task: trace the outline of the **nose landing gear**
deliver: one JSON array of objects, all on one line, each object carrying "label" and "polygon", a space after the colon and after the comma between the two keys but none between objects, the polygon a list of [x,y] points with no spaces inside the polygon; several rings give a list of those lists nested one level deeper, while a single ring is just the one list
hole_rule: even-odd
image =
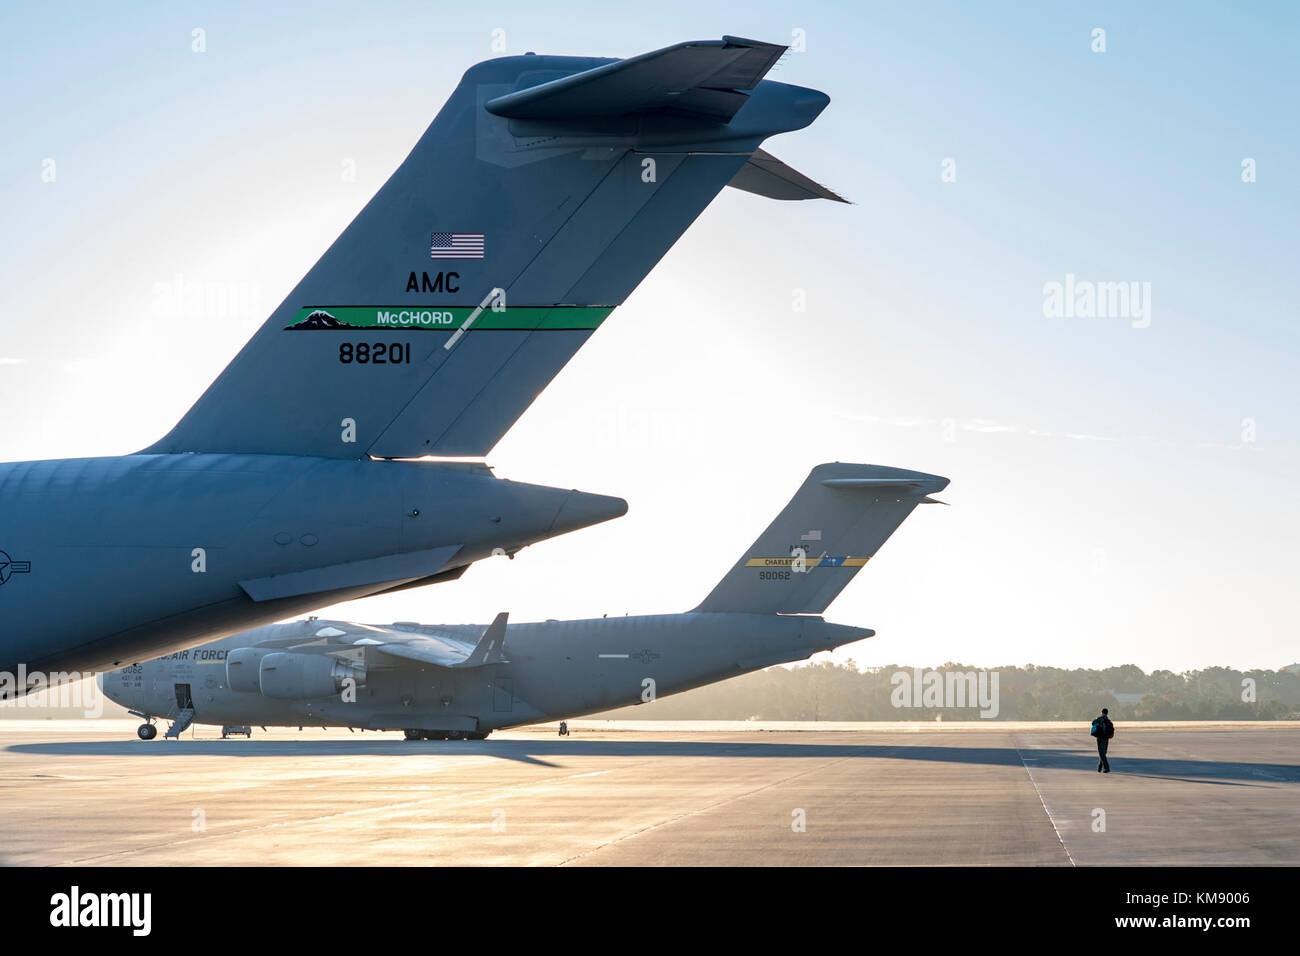
[{"label": "nose landing gear", "polygon": [[137,734],[140,739],[145,741],[152,740],[157,736],[157,728],[154,722],[155,718],[151,715],[137,710],[128,710],[129,715],[143,719],[143,723],[137,728]]}]

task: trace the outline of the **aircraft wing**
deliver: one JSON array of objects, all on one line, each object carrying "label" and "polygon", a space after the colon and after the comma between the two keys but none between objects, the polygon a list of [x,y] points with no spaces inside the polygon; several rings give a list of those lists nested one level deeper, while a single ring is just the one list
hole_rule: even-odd
[{"label": "aircraft wing", "polygon": [[367,646],[386,656],[428,665],[452,668],[482,666],[507,662],[504,653],[504,642],[508,613],[502,611],[476,641],[467,639],[452,631],[424,628],[417,631],[395,626],[379,626],[337,622],[312,622],[316,626],[309,639],[294,646],[291,650],[324,653],[339,653]]}]

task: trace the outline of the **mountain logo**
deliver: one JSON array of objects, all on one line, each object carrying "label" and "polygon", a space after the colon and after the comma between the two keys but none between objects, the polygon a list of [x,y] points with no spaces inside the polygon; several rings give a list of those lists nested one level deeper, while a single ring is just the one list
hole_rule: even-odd
[{"label": "mountain logo", "polygon": [[317,309],[298,322],[286,326],[285,330],[353,329],[365,328],[342,321],[324,309]]}]

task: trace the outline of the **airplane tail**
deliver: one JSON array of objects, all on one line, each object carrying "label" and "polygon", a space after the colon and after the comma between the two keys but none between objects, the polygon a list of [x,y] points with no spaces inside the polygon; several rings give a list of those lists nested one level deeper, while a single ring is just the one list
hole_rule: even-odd
[{"label": "airplane tail", "polygon": [[935,502],[929,496],[945,489],[949,479],[929,474],[875,465],[829,463],[816,466],[788,504],[695,611],[821,614],[918,504]]},{"label": "airplane tail", "polygon": [[721,189],[728,185],[777,199],[839,198],[758,149],[768,136],[809,126],[830,100],[818,91],[763,80],[786,47],[727,37],[681,44],[625,60],[527,55],[489,60],[470,69],[408,157],[172,431],[145,452],[216,452],[306,455],[343,458],[485,455],[617,305],[623,301]]}]

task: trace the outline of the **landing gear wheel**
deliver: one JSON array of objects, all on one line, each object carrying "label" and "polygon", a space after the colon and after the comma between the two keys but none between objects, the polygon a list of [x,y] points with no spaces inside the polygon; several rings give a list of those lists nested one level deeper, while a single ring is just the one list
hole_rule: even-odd
[{"label": "landing gear wheel", "polygon": [[157,727],[150,723],[144,723],[138,727],[137,734],[141,740],[151,740],[155,738],[157,734]]},{"label": "landing gear wheel", "polygon": [[430,731],[422,733],[425,740],[437,740],[441,741],[447,739],[447,735],[445,732]]},{"label": "landing gear wheel", "polygon": [[559,727],[559,736],[568,736],[569,732],[567,724],[567,721],[561,721]]}]

